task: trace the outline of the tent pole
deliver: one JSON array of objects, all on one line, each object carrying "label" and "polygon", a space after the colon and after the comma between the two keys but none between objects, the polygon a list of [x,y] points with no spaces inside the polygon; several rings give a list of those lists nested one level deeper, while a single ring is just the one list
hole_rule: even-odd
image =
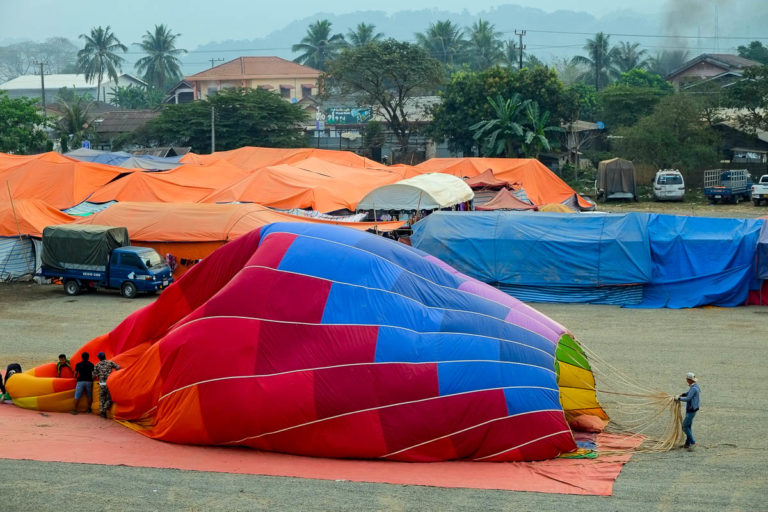
[{"label": "tent pole", "polygon": [[378,227],[377,220],[378,222],[376,210],[375,203],[373,203],[374,223],[375,223],[374,227],[375,233],[377,236],[379,233],[378,231]]},{"label": "tent pole", "polygon": [[22,236],[20,232],[20,228],[17,215],[15,211],[15,207],[12,196],[10,188],[9,181],[6,180],[6,184],[12,211],[17,229],[17,232],[24,255],[25,262],[27,266],[27,270],[33,275],[34,274],[34,270],[30,268],[25,245],[24,244]]}]

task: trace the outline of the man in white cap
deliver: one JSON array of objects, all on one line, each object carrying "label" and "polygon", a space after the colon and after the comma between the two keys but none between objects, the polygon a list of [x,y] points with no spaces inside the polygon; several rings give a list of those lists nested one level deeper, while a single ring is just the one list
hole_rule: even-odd
[{"label": "man in white cap", "polygon": [[697,378],[693,372],[686,373],[686,381],[689,386],[689,390],[677,397],[677,401],[686,402],[686,414],[681,428],[686,436],[686,439],[684,447],[689,450],[694,449],[696,445],[692,431],[692,425],[694,417],[699,409],[700,399],[700,390],[697,383]]}]

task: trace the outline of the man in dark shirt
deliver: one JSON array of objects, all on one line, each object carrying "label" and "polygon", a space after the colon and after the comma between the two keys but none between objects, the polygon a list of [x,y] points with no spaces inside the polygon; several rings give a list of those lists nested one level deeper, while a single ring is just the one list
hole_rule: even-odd
[{"label": "man in dark shirt", "polygon": [[92,374],[94,370],[94,365],[89,360],[89,355],[87,352],[83,352],[81,356],[81,360],[75,367],[76,385],[74,399],[75,399],[74,408],[71,414],[77,414],[80,399],[84,392],[87,396],[88,400],[88,405],[86,412],[90,409],[90,405],[92,402],[92,397],[93,379]]}]

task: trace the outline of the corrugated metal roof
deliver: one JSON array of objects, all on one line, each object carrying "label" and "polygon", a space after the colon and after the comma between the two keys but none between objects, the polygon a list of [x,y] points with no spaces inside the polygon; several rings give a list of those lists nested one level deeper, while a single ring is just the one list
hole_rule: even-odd
[{"label": "corrugated metal roof", "polygon": [[[87,81],[84,75],[78,74],[51,74],[49,75],[44,75],[45,85],[45,89],[56,89],[64,87],[75,87],[79,89],[97,88],[97,79]],[[40,88],[41,82],[40,75],[22,75],[0,85],[0,89],[7,90],[23,90]],[[134,76],[126,74],[121,74],[120,78],[127,78],[139,84],[145,83]],[[104,76],[105,80],[102,85],[108,87],[115,83]]]}]

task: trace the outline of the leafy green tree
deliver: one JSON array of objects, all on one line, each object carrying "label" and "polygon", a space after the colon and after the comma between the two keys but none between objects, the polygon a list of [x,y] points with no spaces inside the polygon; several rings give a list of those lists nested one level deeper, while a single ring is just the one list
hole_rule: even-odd
[{"label": "leafy green tree", "polygon": [[457,72],[441,92],[442,102],[433,110],[433,120],[427,132],[436,141],[447,140],[450,150],[462,152],[465,156],[472,155],[475,144],[474,133],[469,127],[483,120],[491,119],[494,114],[487,98],[496,98],[499,94],[504,98],[511,98],[516,92],[524,100],[528,99],[537,101],[541,109],[551,112],[554,123],[574,120],[578,111],[577,96],[567,92],[553,69],[542,67],[517,71],[509,68],[494,67],[478,73],[472,72]]},{"label": "leafy green tree", "polygon": [[465,39],[463,30],[449,20],[443,20],[430,25],[426,32],[415,34],[417,43],[422,47],[428,51],[431,56],[449,67],[451,67],[462,62],[466,48],[467,43]]},{"label": "leafy green tree", "polygon": [[118,72],[124,59],[118,55],[118,51],[125,53],[128,48],[120,42],[108,25],[105,29],[100,26],[91,29],[90,34],[82,34],[78,36],[85,41],[84,48],[79,51],[77,64],[79,71],[85,75],[86,80],[97,79],[97,98],[98,102],[102,83],[105,75],[117,83]]},{"label": "leafy green tree", "polygon": [[748,132],[754,134],[759,130],[768,131],[768,65],[747,67],[742,74],[743,80],[737,82],[727,88],[727,99],[730,105],[739,109],[743,112],[737,115],[738,123]]},{"label": "leafy green tree", "polygon": [[624,41],[615,46],[611,51],[611,60],[615,70],[621,73],[628,72],[634,69],[644,69],[647,65],[647,50],[639,48],[640,43],[632,43]]},{"label": "leafy green tree", "polygon": [[415,128],[408,109],[413,97],[433,93],[443,78],[443,70],[440,62],[430,56],[428,52],[417,45],[390,39],[369,43],[362,47],[344,49],[340,56],[331,63],[327,73],[339,87],[341,92],[357,95],[361,104],[373,106],[386,120],[390,129],[395,136],[402,151],[406,151],[411,136]]},{"label": "leafy green tree", "polygon": [[122,109],[128,110],[141,109],[150,109],[159,106],[165,98],[164,92],[159,89],[150,89],[130,85],[126,87],[122,86],[111,88],[111,96],[110,103]]},{"label": "leafy green tree", "polygon": [[517,149],[522,141],[523,135],[522,112],[529,104],[531,100],[522,100],[519,94],[514,94],[511,98],[506,100],[499,94],[494,98],[488,97],[487,99],[492,111],[492,117],[479,121],[468,128],[474,132],[473,137],[481,149],[484,156],[497,157],[514,157],[517,153]]},{"label": "leafy green tree", "polygon": [[346,43],[342,34],[331,34],[332,28],[332,24],[329,20],[325,19],[316,22],[310,25],[307,31],[307,35],[299,43],[292,46],[292,52],[304,52],[293,61],[323,71],[325,71],[329,62],[337,56]]},{"label": "leafy green tree", "polygon": [[547,67],[542,60],[535,56],[529,53],[525,55],[524,66],[522,67],[531,69],[538,68],[545,68]]},{"label": "leafy green tree", "polygon": [[551,147],[551,143],[547,135],[548,132],[563,132],[564,130],[559,126],[549,125],[550,115],[548,111],[541,112],[537,102],[531,101],[526,106],[525,112],[526,126],[523,150],[527,157],[538,158],[543,149],[545,151],[550,151]]},{"label": "leafy green tree", "polygon": [[634,68],[627,72],[623,72],[619,77],[615,83],[617,85],[624,85],[634,87],[644,87],[663,91],[672,92],[673,88],[672,85],[657,74],[652,73],[640,69]]},{"label": "leafy green tree", "polygon": [[584,120],[590,120],[594,121],[597,113],[598,99],[597,92],[593,86],[580,82],[575,82],[567,88],[566,93],[571,95],[576,106],[576,113],[573,120],[579,119]]},{"label": "leafy green tree", "polygon": [[10,99],[6,92],[0,90],[0,152],[19,154],[26,154],[37,153],[45,150],[48,140],[44,131],[46,120],[38,110],[35,99],[26,98]]},{"label": "leafy green tree", "polygon": [[656,106],[662,98],[670,94],[670,91],[647,87],[637,87],[622,84],[609,86],[598,93],[599,116],[609,130],[622,126],[630,126],[634,124],[642,117],[651,114]]},{"label": "leafy green tree", "polygon": [[473,70],[483,70],[489,68],[503,61],[504,55],[502,48],[503,44],[500,38],[501,32],[495,31],[495,26],[484,20],[480,19],[470,27],[467,45],[470,57],[470,65]]},{"label": "leafy green tree", "polygon": [[92,140],[95,135],[95,127],[93,123],[94,116],[90,113],[94,103],[90,94],[78,94],[75,89],[64,88],[65,92],[64,96],[58,96],[57,101],[61,114],[56,124],[55,130],[60,139],[63,152],[80,147],[83,140]]},{"label": "leafy green tree", "polygon": [[384,38],[384,34],[380,32],[375,32],[375,25],[362,22],[357,25],[356,30],[349,30],[346,37],[349,44],[354,47],[360,47],[370,42],[375,42],[380,41]]},{"label": "leafy green tree", "polygon": [[759,41],[751,41],[748,46],[739,45],[737,49],[739,56],[764,64],[768,64],[768,49]]},{"label": "leafy green tree", "polygon": [[583,49],[587,51],[587,56],[575,56],[573,59],[574,64],[587,66],[590,69],[584,74],[584,79],[588,79],[591,77],[593,84],[598,91],[609,84],[616,74],[613,68],[613,54],[610,48],[610,36],[599,31],[593,39],[588,39]]},{"label": "leafy green tree", "polygon": [[657,168],[676,168],[688,170],[697,170],[717,165],[719,158],[717,133],[706,123],[702,121],[702,112],[696,100],[690,96],[682,94],[673,94],[663,98],[650,115],[643,117],[634,126],[622,128],[617,132],[620,137],[617,149],[618,155],[640,163],[650,164]]},{"label": "leafy green tree", "polygon": [[147,31],[142,37],[142,41],[138,44],[146,55],[136,62],[135,67],[138,73],[142,74],[143,80],[147,82],[150,87],[165,90],[180,80],[182,76],[181,67],[179,56],[185,54],[186,50],[176,48],[176,38],[181,35],[172,33],[169,27],[162,24],[154,26],[154,33]]},{"label": "leafy green tree", "polygon": [[287,102],[274,93],[260,89],[236,89],[222,91],[207,99],[179,105],[166,105],[159,116],[121,143],[140,143],[146,145],[188,145],[198,152],[209,151],[211,146],[211,108],[215,109],[215,124],[216,150],[228,150],[246,146],[281,147],[304,147],[308,141],[303,127],[307,120],[307,113],[297,105]]},{"label": "leafy green tree", "polygon": [[648,59],[647,69],[650,73],[657,74],[664,77],[682,66],[689,58],[689,52],[686,50],[664,50]]}]

